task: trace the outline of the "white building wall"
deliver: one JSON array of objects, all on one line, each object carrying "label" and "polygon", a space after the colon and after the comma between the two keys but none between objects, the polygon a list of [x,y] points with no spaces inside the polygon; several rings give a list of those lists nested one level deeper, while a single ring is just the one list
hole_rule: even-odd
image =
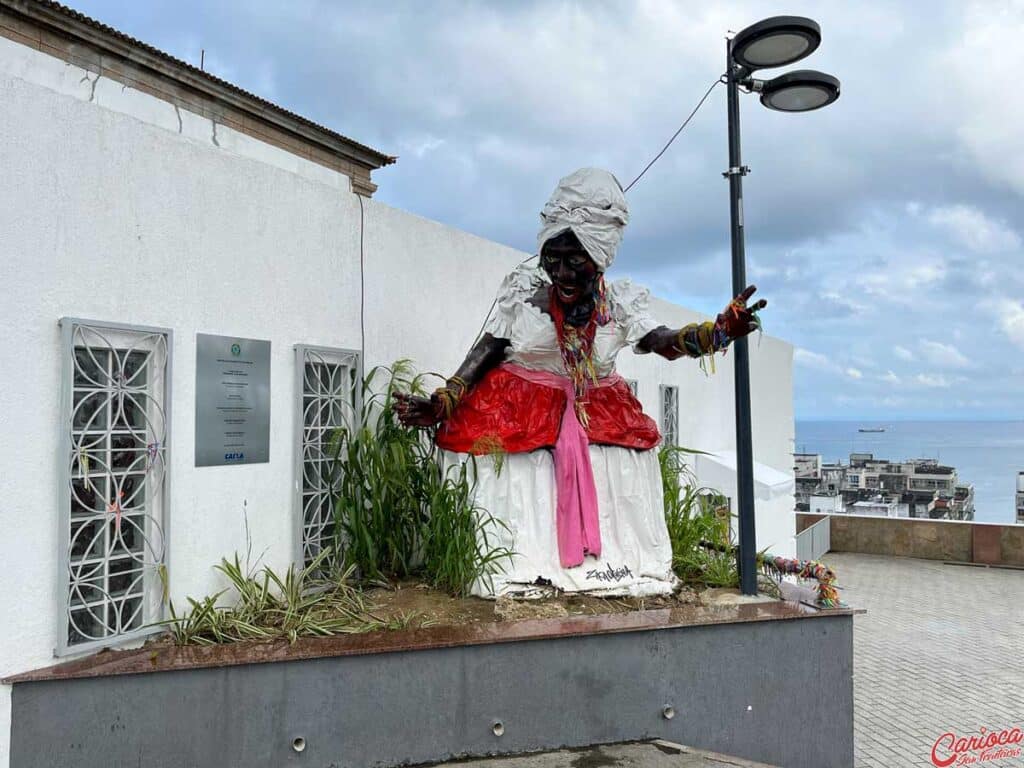
[{"label": "white building wall", "polygon": [[898,505],[894,503],[858,501],[851,505],[848,513],[870,516],[891,517],[891,518],[898,517]]},{"label": "white building wall", "polygon": [[821,454],[794,454],[794,469],[796,477],[800,479],[820,479],[821,475]]},{"label": "white building wall", "polygon": [[[207,594],[223,585],[210,566],[244,547],[243,508],[247,510],[253,550],[275,569],[288,566],[297,534],[292,503],[293,344],[360,348],[360,207],[347,178],[148,96],[47,56],[0,37],[0,267],[2,343],[0,347],[0,527],[1,592],[0,677],[51,663],[60,625],[57,578],[60,375],[58,320],[62,315],[174,329],[169,566],[171,597]],[[366,366],[412,356],[421,369],[452,372],[471,344],[502,276],[526,254],[366,199],[364,236]],[[196,468],[193,459],[196,332],[272,340],[270,464]],[[640,397],[657,420],[659,383],[681,387],[680,442],[712,451],[734,447],[731,356],[719,360],[718,374],[706,378],[693,360],[675,363],[625,353],[622,374],[640,380]],[[790,345],[769,337],[752,343],[755,459],[778,469],[792,472],[793,419]],[[776,551],[792,554],[793,515],[791,503],[786,510],[764,510],[758,522],[759,543],[783,542]],[[8,765],[9,687],[0,687],[0,767]],[[698,318],[696,313],[658,301],[654,311],[674,327]]]},{"label": "white building wall", "polygon": [[844,510],[841,496],[835,495],[811,495],[809,503],[809,513],[814,514],[831,514],[842,513]]}]

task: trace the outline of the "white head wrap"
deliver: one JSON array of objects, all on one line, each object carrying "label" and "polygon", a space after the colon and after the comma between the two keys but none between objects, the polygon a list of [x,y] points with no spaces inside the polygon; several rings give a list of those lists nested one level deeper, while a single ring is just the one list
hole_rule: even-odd
[{"label": "white head wrap", "polygon": [[562,179],[540,214],[542,226],[538,236],[538,254],[546,241],[568,230],[572,230],[601,272],[605,271],[612,263],[629,217],[627,203],[620,184],[613,174],[601,169],[583,168]]}]

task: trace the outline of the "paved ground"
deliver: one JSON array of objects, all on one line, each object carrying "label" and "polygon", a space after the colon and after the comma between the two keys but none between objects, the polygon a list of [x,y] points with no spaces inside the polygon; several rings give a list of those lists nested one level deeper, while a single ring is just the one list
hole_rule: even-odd
[{"label": "paved ground", "polygon": [[[984,729],[1024,728],[1024,571],[945,565],[939,562],[865,555],[831,553],[822,558],[837,570],[844,601],[868,612],[855,618],[854,647],[855,677],[855,768],[934,768],[929,758],[934,742],[947,731],[968,737]],[[598,768],[602,766],[634,766],[638,768],[721,768],[753,765],[738,759],[698,752],[665,750],[651,744],[632,744],[460,763],[460,768]],[[1024,753],[1018,757],[973,763],[953,761],[952,766],[975,764],[990,768],[1024,768]]]},{"label": "paved ground", "polygon": [[609,745],[577,750],[562,750],[516,757],[473,760],[445,764],[466,768],[603,768],[607,767],[638,768],[773,768],[766,765],[701,751],[663,741],[641,743]]},{"label": "paved ground", "polygon": [[[837,570],[844,600],[855,607],[868,609],[866,615],[856,617],[854,639],[856,768],[900,768],[904,766],[932,766],[929,756],[936,739],[950,730],[959,735],[977,734],[980,729],[1024,728],[1024,571],[945,565],[939,562],[855,554],[832,554],[821,558]],[[1024,768],[1024,756],[983,762],[979,765]]]}]

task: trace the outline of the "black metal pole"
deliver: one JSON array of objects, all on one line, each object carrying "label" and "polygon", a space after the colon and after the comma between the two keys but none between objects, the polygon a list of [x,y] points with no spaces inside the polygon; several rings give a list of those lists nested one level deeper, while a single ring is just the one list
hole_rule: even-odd
[{"label": "black metal pole", "polygon": [[[749,359],[748,339],[744,337],[733,342],[735,374],[735,404],[739,546],[737,556],[741,592],[745,595],[757,595],[756,548],[750,394]],[[732,40],[727,42],[727,90],[729,161],[728,177],[730,189],[732,274],[733,295],[737,295],[746,288],[744,240],[742,177],[747,172],[741,161],[738,73],[731,55]]]}]

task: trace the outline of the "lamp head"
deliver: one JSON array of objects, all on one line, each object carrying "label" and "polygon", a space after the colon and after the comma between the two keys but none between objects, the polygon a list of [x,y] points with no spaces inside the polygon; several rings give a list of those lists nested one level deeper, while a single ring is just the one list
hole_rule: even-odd
[{"label": "lamp head", "polygon": [[840,83],[838,79],[828,74],[812,70],[798,70],[786,73],[763,83],[760,88],[760,99],[762,104],[770,109],[786,112],[807,112],[829,105],[838,99],[840,94]]},{"label": "lamp head", "polygon": [[732,39],[731,56],[735,63],[750,71],[787,65],[810,55],[821,43],[820,25],[808,18],[795,16],[778,16],[763,20],[742,30]]}]

